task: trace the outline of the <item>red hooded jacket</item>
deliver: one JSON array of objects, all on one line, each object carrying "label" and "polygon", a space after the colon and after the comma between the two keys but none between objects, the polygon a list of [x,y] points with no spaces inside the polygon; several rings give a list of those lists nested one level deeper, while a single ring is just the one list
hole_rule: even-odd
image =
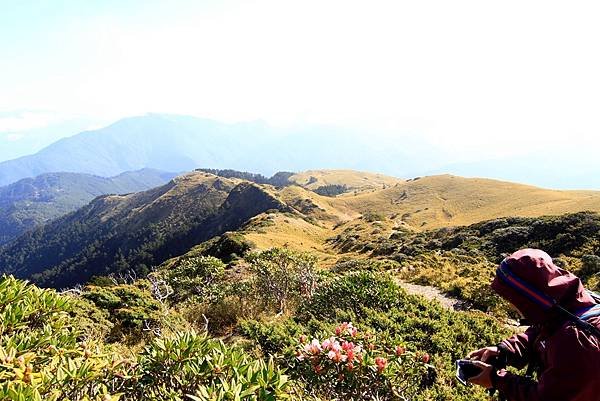
[{"label": "red hooded jacket", "polygon": [[[535,364],[538,373],[536,381],[501,370],[495,378],[495,387],[510,401],[600,401],[600,338],[582,330],[573,323],[557,314],[555,309],[545,308],[535,302],[535,295],[529,294],[518,285],[513,285],[497,275],[492,284],[492,288],[500,295],[514,305],[533,324],[525,333],[514,336],[502,342],[499,347],[506,356],[509,365],[519,368],[531,363]],[[574,314],[580,314],[596,304],[594,300],[585,290],[580,280],[572,274],[554,265],[549,255],[540,250],[527,249],[516,252],[503,262],[517,280],[557,301],[560,305]],[[600,329],[600,317],[595,317],[587,321]]]}]

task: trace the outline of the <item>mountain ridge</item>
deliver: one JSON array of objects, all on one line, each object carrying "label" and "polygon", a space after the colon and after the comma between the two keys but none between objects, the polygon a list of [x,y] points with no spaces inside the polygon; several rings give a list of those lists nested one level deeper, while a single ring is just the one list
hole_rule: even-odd
[{"label": "mountain ridge", "polygon": [[[76,211],[24,235],[0,249],[0,269],[48,286],[61,287],[83,282],[95,275],[104,275],[130,269],[143,273],[171,258],[186,254],[200,243],[233,230],[258,249],[282,246],[300,250],[311,249],[329,266],[346,256],[361,242],[384,241],[397,230],[421,231],[466,224],[511,215],[539,216],[589,210],[600,212],[600,191],[555,191],[494,180],[470,179],[447,175],[417,178],[380,187],[381,177],[370,175],[375,182],[359,190],[334,196],[324,196],[297,184],[280,187],[196,171],[175,178],[165,185],[145,191],[126,195],[103,195]],[[323,171],[299,175],[301,184],[327,177],[340,184],[364,181],[365,173]]]},{"label": "mountain ridge", "polygon": [[[285,206],[255,184],[238,180],[230,180],[202,173],[191,173],[176,178],[164,186],[128,195],[106,195],[97,198],[82,208],[33,231],[27,233],[0,249],[0,269],[19,277],[27,277],[40,284],[57,287],[63,287],[85,282],[95,275],[104,275],[129,269],[147,273],[151,267],[197,243],[205,241],[225,230],[237,229],[250,215],[276,208],[286,210]],[[33,253],[27,250],[36,249]]]}]

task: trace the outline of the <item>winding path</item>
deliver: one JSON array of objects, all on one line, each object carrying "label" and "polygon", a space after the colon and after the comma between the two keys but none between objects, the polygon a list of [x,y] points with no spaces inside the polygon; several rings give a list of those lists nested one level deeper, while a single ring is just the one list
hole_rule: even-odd
[{"label": "winding path", "polygon": [[451,298],[442,293],[439,289],[431,286],[426,286],[404,282],[405,281],[398,281],[398,284],[403,288],[410,294],[416,295],[420,295],[424,297],[429,300],[435,300],[439,302],[444,307],[448,309],[457,310],[464,310],[464,302],[457,299]]}]

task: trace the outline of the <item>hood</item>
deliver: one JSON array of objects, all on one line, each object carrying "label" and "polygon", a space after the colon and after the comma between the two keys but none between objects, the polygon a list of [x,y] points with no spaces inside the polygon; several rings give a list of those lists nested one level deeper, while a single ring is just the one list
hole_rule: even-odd
[{"label": "hood", "polygon": [[594,301],[586,291],[579,278],[567,271],[554,265],[552,259],[546,252],[535,249],[523,249],[514,253],[503,261],[497,272],[496,276],[491,285],[493,290],[520,310],[524,317],[534,324],[544,323],[553,317],[555,312],[552,308],[554,301],[573,313],[594,305]]}]

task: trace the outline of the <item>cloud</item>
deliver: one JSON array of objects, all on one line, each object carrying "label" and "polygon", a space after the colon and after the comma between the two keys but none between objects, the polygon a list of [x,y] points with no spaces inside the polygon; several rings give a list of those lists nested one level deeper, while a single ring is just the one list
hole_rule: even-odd
[{"label": "cloud", "polygon": [[24,138],[26,136],[22,133],[9,133],[5,135],[4,136],[3,138],[7,141],[11,142],[15,142],[20,140]]},{"label": "cloud", "polygon": [[49,112],[44,112],[26,111],[24,112],[3,112],[0,116],[0,133],[9,133],[4,138],[10,141],[14,141],[20,139],[27,134],[23,131],[46,127],[63,119],[55,113]]}]

